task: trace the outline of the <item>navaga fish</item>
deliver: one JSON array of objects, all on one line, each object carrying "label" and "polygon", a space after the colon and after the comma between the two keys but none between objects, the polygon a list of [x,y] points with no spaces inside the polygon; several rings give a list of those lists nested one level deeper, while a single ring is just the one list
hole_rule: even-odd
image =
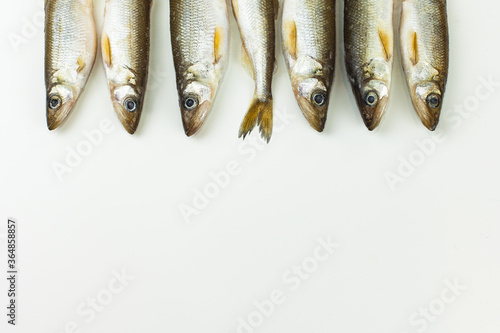
[{"label": "navaga fish", "polygon": [[97,36],[94,18],[92,0],[45,0],[45,74],[46,96],[46,117],[49,130],[53,130],[60,126],[69,116],[84,89],[93,67],[97,51]]},{"label": "navaga fish", "polygon": [[239,133],[239,137],[245,138],[252,130],[257,125],[259,125],[261,135],[268,143],[272,135],[273,123],[273,111],[272,80],[275,67],[275,20],[278,14],[279,4],[278,0],[232,0],[234,14],[237,21],[243,46],[242,51],[242,63],[253,78],[255,82],[255,90],[252,102],[242,123]]},{"label": "navaga fish", "polygon": [[149,69],[150,35],[150,16],[152,4],[152,0],[106,0],[104,23],[101,44],[104,65],[114,109],[123,126],[130,134],[134,134],[138,126],[143,108]]},{"label": "navaga fish", "polygon": [[368,130],[374,130],[379,124],[385,112],[390,93],[393,62],[393,0],[345,0],[344,27],[345,56],[346,70],[362,118]]},{"label": "navaga fish", "polygon": [[413,105],[424,126],[432,131],[437,127],[442,107],[448,74],[449,58],[449,43],[446,4],[446,0],[403,0],[400,29],[400,40],[403,68],[405,73],[410,94]]},{"label": "navaga fish", "polygon": [[186,135],[190,136],[197,133],[203,124],[211,108],[225,72],[229,57],[230,28],[229,23],[228,6],[226,0],[170,0],[170,28],[173,54],[182,120]]},{"label": "navaga fish", "polygon": [[282,48],[292,85],[293,91],[299,106],[305,117],[313,128],[319,132],[323,131],[326,123],[330,92],[333,81],[335,69],[336,44],[335,13],[335,0],[285,0],[283,5],[282,36]]}]

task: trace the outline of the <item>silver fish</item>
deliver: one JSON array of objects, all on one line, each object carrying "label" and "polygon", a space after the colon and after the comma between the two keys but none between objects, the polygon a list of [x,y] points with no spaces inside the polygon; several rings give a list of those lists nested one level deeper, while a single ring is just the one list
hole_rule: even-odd
[{"label": "silver fish", "polygon": [[153,0],[106,0],[104,24],[102,35],[102,52],[104,65],[114,109],[123,126],[130,134],[134,134],[138,126],[143,108],[149,70],[150,34],[150,14]]},{"label": "silver fish", "polygon": [[212,106],[218,88],[221,82],[228,63],[230,34],[228,8],[226,0],[170,0],[170,26],[173,55],[176,72],[176,79],[183,124],[186,135],[190,136],[198,132],[205,120]]},{"label": "silver fish", "polygon": [[271,137],[273,126],[273,112],[272,79],[275,67],[275,21],[278,11],[279,3],[275,0],[232,0],[234,14],[237,21],[243,46],[242,51],[242,58],[244,66],[250,73],[255,81],[255,90],[253,100],[242,123],[239,133],[239,137],[245,138],[252,130],[256,125],[260,125],[260,134],[268,143]]},{"label": "silver fish", "polygon": [[97,36],[93,13],[93,0],[45,0],[45,69],[46,99],[46,117],[49,130],[53,130],[61,125],[68,117],[84,89],[93,67],[97,51]]},{"label": "silver fish", "polygon": [[424,126],[432,131],[437,127],[442,107],[448,74],[449,60],[449,45],[448,26],[445,0],[403,0],[402,5],[402,12],[400,30],[400,41],[403,67],[406,77],[412,103]]},{"label": "silver fish", "polygon": [[335,0],[285,0],[283,5],[282,36],[283,52],[292,84],[293,91],[297,101],[304,115],[312,127],[319,132],[323,131],[326,122],[330,92],[334,77],[336,49],[335,6]]},{"label": "silver fish", "polygon": [[379,124],[385,112],[390,93],[393,62],[393,44],[394,39],[393,28],[393,0],[345,0],[344,25],[345,57],[346,69],[355,98],[364,123],[369,130],[375,129]]}]

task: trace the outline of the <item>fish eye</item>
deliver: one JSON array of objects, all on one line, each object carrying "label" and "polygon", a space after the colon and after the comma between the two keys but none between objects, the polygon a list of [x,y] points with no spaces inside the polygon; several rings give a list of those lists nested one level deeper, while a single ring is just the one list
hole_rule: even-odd
[{"label": "fish eye", "polygon": [[377,94],[373,91],[370,91],[364,96],[364,100],[365,104],[371,107],[375,106],[378,102],[379,98]]},{"label": "fish eye", "polygon": [[312,94],[312,98],[311,99],[313,103],[317,106],[322,106],[326,104],[327,97],[325,92],[323,91],[317,91]]},{"label": "fish eye", "polygon": [[59,96],[55,95],[54,95],[50,97],[49,96],[48,104],[49,108],[53,110],[55,110],[59,108],[62,102],[61,98]]},{"label": "fish eye", "polygon": [[184,108],[187,110],[191,110],[195,109],[198,105],[198,100],[196,97],[189,95],[184,98],[182,103]]},{"label": "fish eye", "polygon": [[439,107],[441,103],[441,96],[437,94],[433,93],[432,93],[428,95],[426,100],[427,104],[429,107],[434,109]]},{"label": "fish eye", "polygon": [[123,104],[125,108],[128,112],[133,112],[137,110],[138,103],[136,99],[134,98],[127,98],[124,102]]}]

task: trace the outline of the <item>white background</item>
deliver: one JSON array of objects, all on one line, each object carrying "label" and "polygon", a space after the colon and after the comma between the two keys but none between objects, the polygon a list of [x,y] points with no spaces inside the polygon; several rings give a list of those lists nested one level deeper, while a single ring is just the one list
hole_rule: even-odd
[{"label": "white background", "polygon": [[[254,303],[269,300],[272,290],[282,290],[285,299],[254,329],[239,332],[443,332],[498,332],[500,265],[499,261],[500,145],[500,85],[489,92],[480,79],[500,82],[499,6],[496,1],[482,1],[480,6],[463,1],[451,1],[448,6],[451,54],[449,80],[438,141],[423,126],[413,110],[403,77],[399,55],[396,51],[391,100],[383,124],[372,134],[364,127],[346,79],[342,52],[338,51],[336,76],[325,133],[319,134],[309,127],[295,102],[281,54],[277,53],[279,68],[274,81],[275,112],[287,115],[286,122],[275,118],[277,128],[269,145],[263,144],[256,130],[244,144],[236,135],[252,96],[253,83],[240,64],[240,40],[233,20],[231,61],[213,111],[201,133],[193,139],[184,136],[178,107],[168,25],[168,2],[163,0],[153,4],[151,81],[141,124],[135,136],[128,135],[118,121],[111,106],[100,57],[75,111],[61,129],[53,133],[46,130],[43,56],[42,1],[13,1],[2,13],[2,128],[0,132],[0,233],[5,237],[7,217],[17,218],[19,226],[19,266],[18,327],[6,325],[6,279],[0,282],[1,332],[64,332],[68,323],[76,322],[79,332],[123,332],[222,333],[237,332],[239,318],[259,317]],[[109,119],[113,128],[82,162],[59,180],[53,168],[55,163],[64,164],[69,151],[85,141],[84,131],[96,130],[104,119]],[[239,173],[192,218],[184,219],[179,207],[193,205],[194,195],[212,181],[210,173],[222,172],[230,161],[237,161]],[[134,279],[91,319],[76,312],[91,298],[109,296],[108,285],[122,268]],[[315,268],[313,255],[320,239],[329,238],[341,246]],[[291,268],[304,262],[311,272],[295,291],[286,279]],[[447,305],[440,300],[448,282],[467,287]],[[102,27],[104,0],[94,1],[98,30]],[[5,239],[0,239],[2,271],[6,270]],[[337,4],[338,36],[341,42],[342,3]],[[424,320],[418,313],[429,306],[436,315]],[[25,20],[36,23],[36,31],[26,35]],[[411,160],[419,165],[399,171],[403,160]],[[402,177],[391,187],[386,178],[389,173]],[[15,48],[9,39],[16,35],[26,39]],[[426,155],[416,142],[427,142]],[[477,92],[490,96],[476,99]]]}]

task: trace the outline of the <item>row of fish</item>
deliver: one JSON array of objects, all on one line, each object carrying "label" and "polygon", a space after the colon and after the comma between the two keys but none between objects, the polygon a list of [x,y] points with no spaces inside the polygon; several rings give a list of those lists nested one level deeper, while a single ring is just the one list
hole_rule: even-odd
[{"label": "row of fish", "polygon": [[[184,129],[188,136],[195,134],[202,126],[211,108],[227,67],[229,56],[230,24],[229,17],[230,6],[226,0],[170,0],[170,30],[179,101]],[[324,129],[335,70],[336,44],[335,13],[335,0],[284,0],[281,31],[283,53],[296,100],[305,117],[313,128],[320,132]],[[371,130],[377,127],[385,111],[390,93],[393,59],[394,34],[393,29],[393,0],[345,0],[344,37],[346,68],[355,98],[365,125]],[[92,0],[46,0],[46,54],[47,120],[49,129],[55,129],[66,119],[84,88],[93,66],[97,51],[97,37],[93,14]],[[137,128],[142,110],[148,75],[149,59],[151,0],[106,0],[105,20],[101,41],[103,61],[114,108],[125,129],[132,135]],[[403,0],[400,33],[402,61],[413,105],[425,126],[432,131],[437,127],[445,89],[448,69],[448,30],[445,0]],[[272,78],[276,68],[275,49],[275,23],[279,9],[278,0],[232,0],[232,7],[238,26],[242,43],[242,63],[255,81],[254,95],[240,128],[239,136],[244,138],[258,125],[262,138],[269,142],[273,127]]]},{"label": "row of fish", "polygon": [[[93,68],[98,48],[96,26],[94,20],[93,0],[45,0],[45,78],[47,93],[47,125],[50,130],[57,128],[66,120],[82,92]],[[113,106],[125,129],[132,134],[136,131],[140,119],[148,77],[150,33],[150,16],[152,0],[106,0],[105,17],[101,40],[101,51]]]}]

